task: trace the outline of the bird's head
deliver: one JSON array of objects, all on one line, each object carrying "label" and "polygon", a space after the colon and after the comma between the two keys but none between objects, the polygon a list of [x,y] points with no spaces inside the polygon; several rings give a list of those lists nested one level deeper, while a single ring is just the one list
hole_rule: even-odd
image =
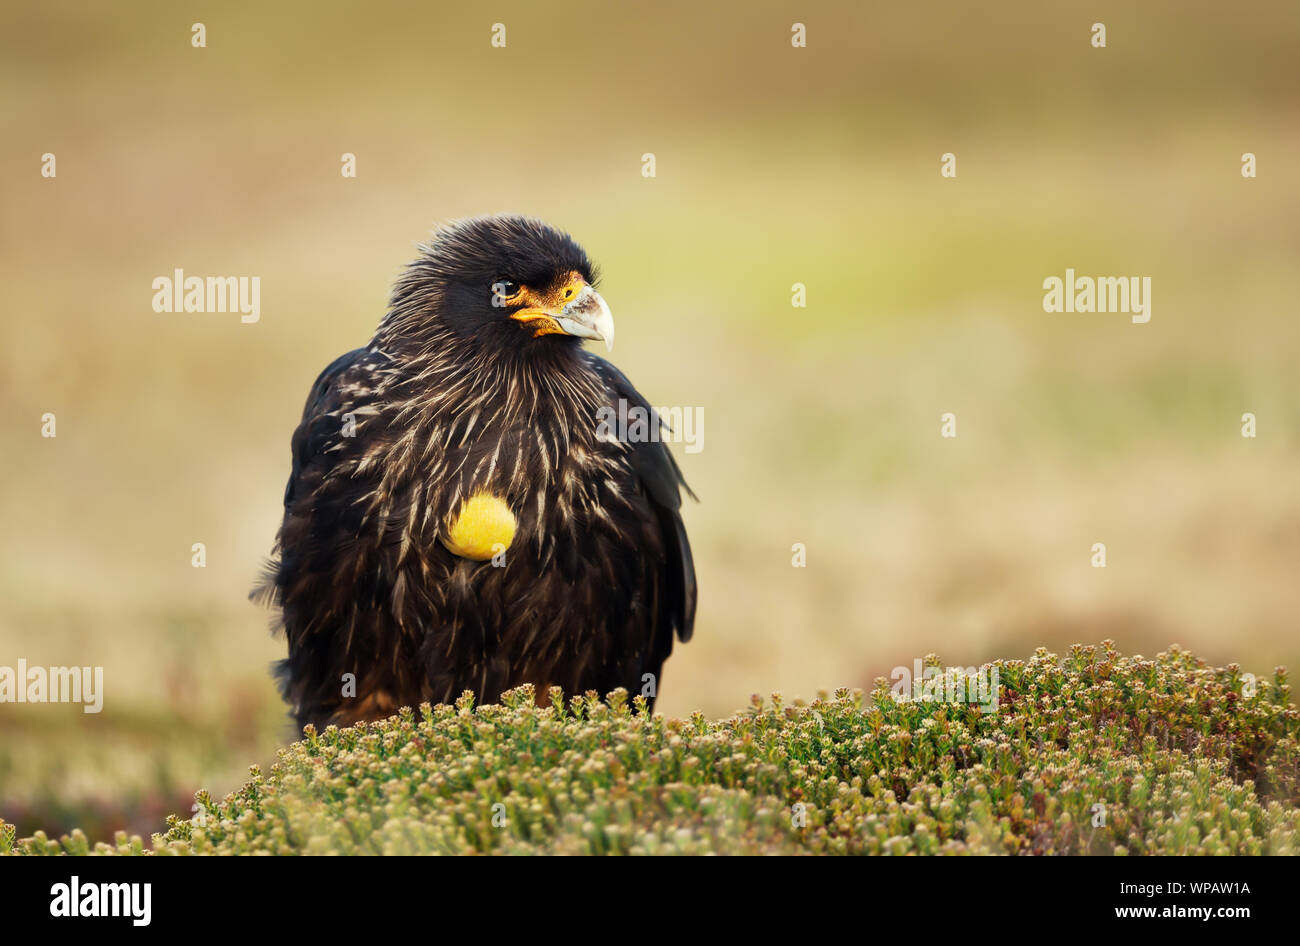
[{"label": "bird's head", "polygon": [[614,327],[610,310],[595,288],[596,271],[583,249],[566,234],[532,218],[505,215],[460,220],[437,231],[398,281],[379,336],[387,347],[414,346],[417,350],[449,341],[482,351],[492,349],[513,353],[559,344],[578,345],[581,339],[601,340],[612,350]]}]

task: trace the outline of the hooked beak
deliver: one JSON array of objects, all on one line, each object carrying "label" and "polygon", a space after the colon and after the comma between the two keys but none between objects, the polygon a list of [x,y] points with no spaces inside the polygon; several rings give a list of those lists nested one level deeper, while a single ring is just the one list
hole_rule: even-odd
[{"label": "hooked beak", "polygon": [[601,296],[589,286],[585,286],[574,300],[566,305],[556,318],[556,322],[565,334],[587,339],[604,340],[608,351],[612,351],[614,336],[614,324],[610,310]]},{"label": "hooked beak", "polygon": [[614,336],[614,322],[609,308],[601,296],[589,285],[581,281],[575,281],[571,286],[578,291],[566,304],[535,304],[517,311],[510,315],[511,319],[528,324],[533,330],[534,337],[546,334],[564,334],[580,338],[604,341],[608,351],[612,351]]}]

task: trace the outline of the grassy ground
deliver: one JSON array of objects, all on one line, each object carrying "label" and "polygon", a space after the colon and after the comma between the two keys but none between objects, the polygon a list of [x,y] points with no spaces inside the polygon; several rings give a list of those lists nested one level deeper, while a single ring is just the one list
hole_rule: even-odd
[{"label": "grassy ground", "polygon": [[[0,706],[0,814],[22,831],[148,832],[203,784],[222,796],[292,737],[265,669],[283,651],[244,596],[270,547],[288,463],[288,437],[316,371],[373,331],[394,275],[435,220],[512,208],[567,226],[601,262],[620,337],[614,358],[654,403],[704,409],[704,451],[680,459],[702,502],[686,511],[702,588],[697,636],[668,662],[660,707],[670,716],[728,717],[758,691],[811,697],[822,686],[860,686],[933,650],[965,665],[1113,636],[1128,653],[1156,653],[1174,642],[1261,675],[1300,658],[1294,564],[1300,557],[1300,377],[1293,368],[1300,349],[1300,180],[1285,169],[1296,152],[1300,13],[1292,3],[1248,3],[1235,14],[1178,3],[1044,6],[1028,2],[953,14],[829,4],[809,13],[810,48],[792,51],[785,6],[747,3],[742,12],[680,4],[661,19],[586,2],[559,18],[516,2],[450,13],[421,7],[393,22],[338,3],[269,14],[252,7],[212,12],[207,50],[188,46],[190,16],[165,5],[7,8],[0,15],[0,84],[6,91],[0,167],[0,281],[8,336],[1,379],[0,663],[104,665],[106,710],[93,717],[72,706]],[[1153,320],[1043,313],[1041,281],[1065,270],[1153,277]],[[152,313],[150,281],[179,266],[192,273],[260,275],[263,319]],[[575,35],[583,36],[582,69],[535,69]],[[493,59],[487,26],[507,21],[511,45]],[[1088,26],[1108,22],[1108,49],[1088,47]],[[1259,154],[1259,178],[1240,178],[1242,152]],[[338,176],[342,152],[358,154],[358,179]],[[957,153],[958,178],[939,178],[939,155]],[[1259,438],[1238,436],[1243,412],[1258,414]],[[58,178],[38,177],[43,152],[58,154]],[[1092,543],[1108,544],[1108,568],[1089,567]],[[808,285],[808,309],[790,307],[791,283]],[[937,436],[945,411],[958,415],[956,440]],[[58,438],[39,437],[43,412],[58,414]],[[643,152],[657,153],[658,178],[640,177]],[[207,568],[190,567],[192,543],[207,543]],[[793,543],[807,545],[807,568],[791,568]]]},{"label": "grassy ground", "polygon": [[[996,708],[924,699],[936,691],[903,689],[898,700],[883,679],[869,703],[846,691],[788,707],[778,695],[720,723],[649,716],[641,696],[629,707],[626,693],[565,699],[556,689],[546,710],[535,707],[532,686],[507,694],[502,705],[474,707],[468,694],[454,706],[420,707],[376,724],[306,733],[265,776],[255,767],[245,786],[220,802],[200,791],[193,816],[172,816],[147,850],[159,854],[537,854],[1022,854],[1165,855],[1294,854],[1300,841],[1300,722],[1284,677],[1253,682],[1236,667],[1212,668],[1181,650],[1146,659],[1121,657],[1106,643],[1100,648],[1077,646],[1064,661],[1042,650],[1029,660],[994,663]],[[0,853],[144,854],[144,840],[121,833],[110,845],[78,831],[55,842],[42,834],[17,841],[13,827],[0,822]]]}]

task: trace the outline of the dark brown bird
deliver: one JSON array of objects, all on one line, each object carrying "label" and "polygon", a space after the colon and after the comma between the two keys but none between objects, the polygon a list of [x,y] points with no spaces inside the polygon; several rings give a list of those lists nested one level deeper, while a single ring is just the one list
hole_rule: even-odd
[{"label": "dark brown bird", "polygon": [[[292,442],[292,471],[284,498],[285,514],[262,593],[278,605],[289,656],[276,666],[282,692],[300,726],[379,718],[422,702],[451,702],[468,689],[479,702],[495,702],[504,690],[526,683],[577,693],[621,688],[653,698],[674,639],[690,640],[697,603],[692,556],[679,511],[683,475],[658,434],[659,417],[619,370],[581,347],[583,338],[613,343],[613,323],[587,255],[570,237],[534,219],[500,216],[461,221],[438,231],[397,283],[387,312],[370,344],[337,358],[316,380]],[[656,437],[611,437],[603,408],[618,410],[620,399],[651,414]]]}]

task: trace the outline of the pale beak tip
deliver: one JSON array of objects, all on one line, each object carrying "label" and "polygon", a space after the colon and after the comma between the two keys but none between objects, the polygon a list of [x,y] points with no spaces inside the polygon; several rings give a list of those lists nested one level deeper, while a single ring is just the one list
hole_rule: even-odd
[{"label": "pale beak tip", "polygon": [[599,309],[595,319],[595,327],[599,337],[606,343],[607,353],[612,352],[615,334],[614,320],[608,306],[600,295],[593,290],[592,294],[597,302]]},{"label": "pale beak tip", "polygon": [[614,321],[608,306],[599,294],[588,286],[581,291],[577,298],[566,306],[558,320],[561,330],[571,335],[590,340],[604,340],[608,352],[612,352],[614,337]]}]

